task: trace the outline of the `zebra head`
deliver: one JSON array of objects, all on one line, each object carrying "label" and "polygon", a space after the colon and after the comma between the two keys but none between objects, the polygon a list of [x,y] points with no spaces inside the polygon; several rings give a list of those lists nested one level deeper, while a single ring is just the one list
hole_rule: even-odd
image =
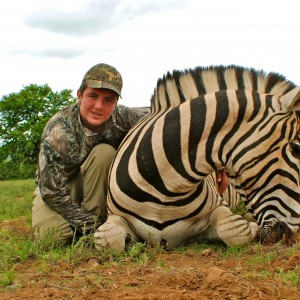
[{"label": "zebra head", "polygon": [[259,125],[249,138],[252,142],[244,144],[246,150],[243,155],[245,159],[241,159],[232,169],[240,168],[235,173],[238,188],[244,193],[244,198],[249,210],[253,215],[260,227],[260,240],[266,243],[273,243],[279,240],[290,240],[295,232],[299,230],[300,220],[300,186],[299,182],[300,172],[299,119],[295,110],[300,110],[300,87],[296,87],[285,94],[281,95],[260,94],[260,98],[265,101],[266,105],[263,114],[263,119],[258,123]]}]

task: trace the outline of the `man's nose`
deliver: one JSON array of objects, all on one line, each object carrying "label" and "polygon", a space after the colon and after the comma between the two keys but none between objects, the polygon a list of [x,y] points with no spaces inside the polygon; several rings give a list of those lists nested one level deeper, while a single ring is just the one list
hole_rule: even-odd
[{"label": "man's nose", "polygon": [[97,99],[96,103],[95,104],[95,108],[100,109],[104,108],[103,107],[103,100],[101,99]]}]

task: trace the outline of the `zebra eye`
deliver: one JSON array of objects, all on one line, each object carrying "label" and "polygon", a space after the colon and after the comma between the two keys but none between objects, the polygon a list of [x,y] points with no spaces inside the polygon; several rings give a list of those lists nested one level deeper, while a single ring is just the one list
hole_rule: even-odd
[{"label": "zebra eye", "polygon": [[294,140],[290,142],[290,150],[293,156],[295,156],[295,157],[300,159],[300,140],[296,139],[298,140]]}]

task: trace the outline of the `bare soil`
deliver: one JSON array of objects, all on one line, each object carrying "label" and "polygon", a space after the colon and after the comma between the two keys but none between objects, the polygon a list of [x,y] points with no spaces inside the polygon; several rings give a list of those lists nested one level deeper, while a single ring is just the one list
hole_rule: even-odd
[{"label": "bare soil", "polygon": [[[40,262],[35,258],[27,259],[16,267],[14,284],[0,289],[0,300],[13,299],[121,299],[127,300],[140,299],[245,299],[253,300],[262,299],[300,299],[300,286],[286,285],[280,275],[284,270],[286,275],[289,271],[299,272],[300,260],[300,251],[295,251],[292,256],[286,255],[289,246],[279,245],[263,246],[266,254],[266,260],[257,264],[252,264],[248,262],[255,257],[255,246],[249,246],[249,251],[239,255],[234,255],[227,258],[221,257],[218,251],[209,248],[199,252],[194,251],[181,253],[175,251],[158,253],[157,257],[150,260],[145,264],[139,265],[133,261],[126,261],[122,263],[117,263],[112,260],[104,262],[98,257],[91,257],[74,265],[70,265],[63,261],[55,263],[43,271]],[[0,223],[0,227],[5,227],[24,235],[31,235],[31,228],[17,222],[5,222]],[[278,259],[271,261],[267,259],[269,251],[277,251]]]}]

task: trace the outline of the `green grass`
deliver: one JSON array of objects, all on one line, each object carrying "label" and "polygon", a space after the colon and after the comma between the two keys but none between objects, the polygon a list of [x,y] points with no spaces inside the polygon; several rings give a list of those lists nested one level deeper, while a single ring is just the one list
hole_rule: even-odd
[{"label": "green grass", "polygon": [[47,248],[45,246],[45,242],[36,242],[32,236],[21,236],[7,229],[0,229],[0,254],[1,258],[0,263],[0,286],[4,287],[13,284],[15,272],[19,265],[28,260],[32,260],[36,261],[36,270],[45,273],[50,272],[52,264],[56,262],[65,261],[70,265],[73,265],[80,261],[84,260],[88,257],[96,256],[97,252],[93,247],[87,246],[87,239],[92,237],[86,237],[76,244],[65,247],[61,246]]},{"label": "green grass", "polygon": [[[164,250],[159,247],[151,247],[142,243],[137,243],[126,253],[118,253],[111,250],[104,250],[100,252],[93,247],[93,240],[91,236],[86,236],[81,239],[75,244],[68,246],[55,246],[50,234],[45,241],[36,242],[32,236],[21,235],[6,228],[0,228],[0,289],[14,284],[19,265],[28,262],[34,262],[36,271],[46,274],[51,272],[53,263],[63,263],[69,266],[74,266],[79,263],[85,261],[91,257],[97,257],[103,266],[113,263],[124,266],[128,263],[134,264],[138,266],[148,265],[154,263],[158,267],[168,269],[167,265],[163,259]],[[274,262],[285,256],[287,260],[300,251],[300,243],[297,243],[289,247],[278,244],[271,248],[266,253],[266,248],[260,244],[242,247],[227,247],[222,244],[214,243],[196,243],[191,245],[179,247],[172,252],[188,255],[199,255],[200,260],[204,257],[200,254],[205,250],[210,249],[217,254],[219,258],[224,260],[245,257],[245,261],[249,267],[248,276],[259,278],[269,278],[279,280],[290,286],[298,286],[300,283],[300,270],[299,266],[291,270],[285,270],[281,268],[274,269]],[[27,225],[31,226],[31,217],[32,195],[35,188],[34,180],[17,180],[15,181],[0,181],[0,221],[7,220],[25,219]],[[266,266],[261,269],[260,266]],[[267,266],[263,263],[267,262]]]},{"label": "green grass", "polygon": [[34,253],[34,248],[33,250],[34,244],[30,239],[21,239],[9,230],[5,229],[0,229],[0,254],[1,258],[0,263],[0,286],[4,287],[9,285],[13,282],[15,271],[15,269],[18,264],[23,262],[26,258]]},{"label": "green grass", "polygon": [[[110,263],[112,259],[116,264],[124,264],[127,262],[132,262],[138,265],[144,264],[155,257],[157,250],[140,243],[138,243],[127,253],[119,253],[109,250],[104,250],[99,253],[94,246],[92,236],[85,236],[76,243],[68,246],[57,246],[50,233],[45,239],[38,242],[30,235],[21,235],[5,227],[0,227],[0,289],[14,284],[16,274],[19,266],[26,261],[34,261],[36,265],[36,271],[44,273],[51,272],[53,263],[64,262],[69,266],[73,266],[92,257],[98,257],[103,264]],[[35,187],[34,179],[29,180],[0,181],[0,221],[24,219],[27,225],[31,227],[32,198]]]},{"label": "green grass", "polygon": [[28,179],[26,180],[4,181],[0,181],[0,221],[18,219],[22,217],[30,224],[31,220],[32,198],[33,192],[35,188],[35,184],[33,179]]}]

